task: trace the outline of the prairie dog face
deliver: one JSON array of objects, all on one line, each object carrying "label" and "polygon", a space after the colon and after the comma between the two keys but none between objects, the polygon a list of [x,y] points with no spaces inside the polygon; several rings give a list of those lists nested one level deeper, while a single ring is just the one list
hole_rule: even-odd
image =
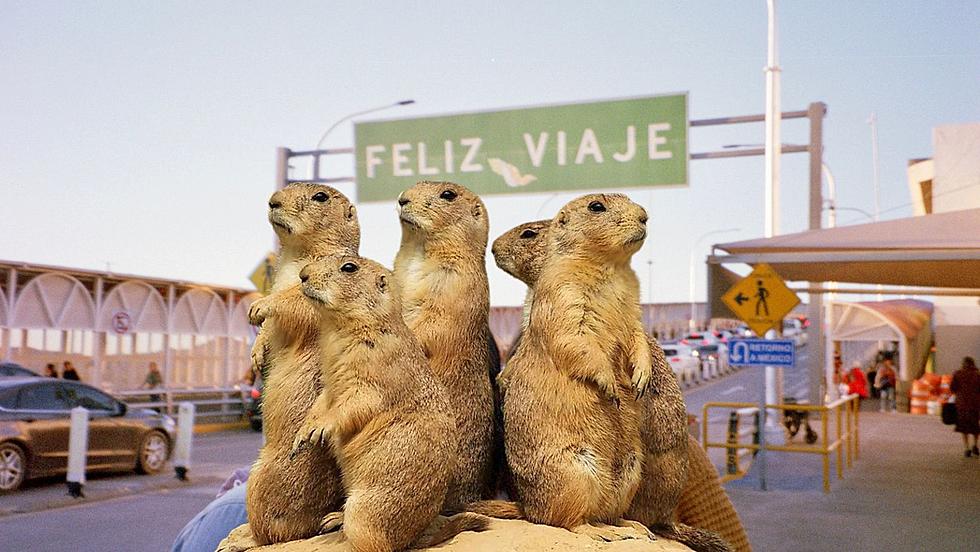
[{"label": "prairie dog face", "polygon": [[335,189],[324,185],[309,183],[294,183],[276,192],[270,197],[268,218],[281,243],[285,245],[302,245],[312,240],[323,239],[328,236],[330,241],[349,245],[355,252],[359,245],[359,227],[354,205],[341,193]]},{"label": "prairie dog face", "polygon": [[463,186],[449,182],[436,182],[422,181],[401,193],[398,199],[398,208],[403,234],[418,233],[428,236],[455,235],[456,239],[481,240],[485,248],[489,226],[486,209],[481,199],[475,194]]},{"label": "prairie dog face", "polygon": [[301,289],[305,296],[313,300],[314,305],[318,308],[343,318],[372,319],[400,311],[400,305],[391,287],[391,273],[377,262],[358,256],[340,255],[327,257],[308,263],[300,272]]},{"label": "prairie dog face", "polygon": [[533,287],[537,280],[546,258],[551,220],[547,219],[522,224],[504,233],[493,242],[492,251],[497,266],[509,274],[520,280],[529,286]]},{"label": "prairie dog face", "polygon": [[646,236],[647,213],[641,206],[631,201],[624,194],[589,194],[575,199],[564,206],[553,220],[551,231],[553,244],[557,253],[586,252],[600,255],[601,258],[620,259],[628,259],[641,247]]}]

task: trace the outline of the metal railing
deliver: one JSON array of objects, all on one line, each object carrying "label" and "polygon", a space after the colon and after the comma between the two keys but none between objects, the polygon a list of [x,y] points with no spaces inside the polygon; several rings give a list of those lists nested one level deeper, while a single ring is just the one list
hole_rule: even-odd
[{"label": "metal railing", "polygon": [[[243,412],[242,390],[240,386],[234,386],[225,388],[214,387],[202,388],[160,388],[120,391],[111,393],[131,407],[142,408],[157,408],[168,414],[173,415],[177,410],[178,404],[185,401],[195,405],[197,419],[203,418],[240,417]],[[154,401],[150,400],[150,395],[159,395],[161,400]]]},{"label": "metal railing", "polygon": [[[851,468],[853,460],[858,459],[860,454],[859,437],[859,395],[851,394],[826,405],[790,404],[768,404],[765,408],[787,411],[815,412],[819,414],[822,433],[814,445],[788,444],[783,445],[767,444],[763,447],[756,443],[744,442],[740,440],[748,433],[736,430],[733,437],[724,442],[711,442],[708,438],[708,413],[710,408],[745,409],[740,412],[748,413],[759,404],[744,402],[710,402],[705,404],[703,408],[702,442],[705,449],[716,448],[726,449],[728,455],[738,458],[740,450],[757,451],[763,449],[768,452],[785,452],[823,455],[823,492],[830,493],[830,454],[836,452],[836,470],[838,479],[842,479],[846,456],[846,467]],[[835,417],[836,437],[830,440],[830,417]],[[746,470],[737,470],[729,479],[734,479],[745,475]]]}]

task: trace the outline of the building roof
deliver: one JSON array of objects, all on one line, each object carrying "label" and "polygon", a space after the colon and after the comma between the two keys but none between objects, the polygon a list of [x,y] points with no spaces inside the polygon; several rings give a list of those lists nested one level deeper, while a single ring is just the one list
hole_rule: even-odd
[{"label": "building roof", "polygon": [[829,281],[874,284],[974,289],[980,289],[980,208],[959,211],[828,229],[814,230],[762,239],[755,239],[716,245],[715,249],[730,254],[712,256],[711,263],[769,263],[784,280],[822,282]]}]

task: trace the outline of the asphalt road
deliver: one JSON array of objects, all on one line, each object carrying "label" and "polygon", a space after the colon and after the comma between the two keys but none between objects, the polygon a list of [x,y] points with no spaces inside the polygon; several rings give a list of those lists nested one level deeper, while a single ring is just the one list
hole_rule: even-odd
[{"label": "asphalt road", "polygon": [[198,512],[212,500],[221,484],[235,469],[249,465],[254,460],[261,442],[260,434],[247,430],[195,435],[188,483],[176,481],[169,465],[166,472],[152,476],[119,474],[90,477],[84,489],[86,499],[67,498],[63,480],[50,479],[33,482],[17,493],[0,496],[0,550],[7,552],[73,551],[132,552],[168,550],[178,531]]},{"label": "asphalt road", "polygon": [[[759,402],[763,396],[764,384],[764,368],[755,367],[751,368],[742,368],[731,374],[705,383],[684,392],[685,399],[689,412],[701,418],[703,405],[707,402]],[[807,359],[807,347],[797,348],[797,367],[793,369],[784,369],[784,395],[805,399],[808,393],[809,379],[805,367]],[[725,421],[725,414],[711,414],[711,423]]]}]

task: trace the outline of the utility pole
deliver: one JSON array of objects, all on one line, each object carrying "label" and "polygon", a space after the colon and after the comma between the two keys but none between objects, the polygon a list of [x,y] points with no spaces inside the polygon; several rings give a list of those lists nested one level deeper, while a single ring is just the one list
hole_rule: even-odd
[{"label": "utility pole", "polygon": [[[776,15],[776,0],[767,0],[768,26],[768,44],[766,73],[765,148],[765,238],[771,238],[779,233],[780,165],[781,143],[780,128],[781,122],[780,99],[780,69],[778,65]],[[779,391],[781,380],[781,371],[774,367],[768,365],[765,369],[765,404],[774,404],[779,402]],[[767,427],[774,427],[776,416],[774,410],[767,415]]]}]

